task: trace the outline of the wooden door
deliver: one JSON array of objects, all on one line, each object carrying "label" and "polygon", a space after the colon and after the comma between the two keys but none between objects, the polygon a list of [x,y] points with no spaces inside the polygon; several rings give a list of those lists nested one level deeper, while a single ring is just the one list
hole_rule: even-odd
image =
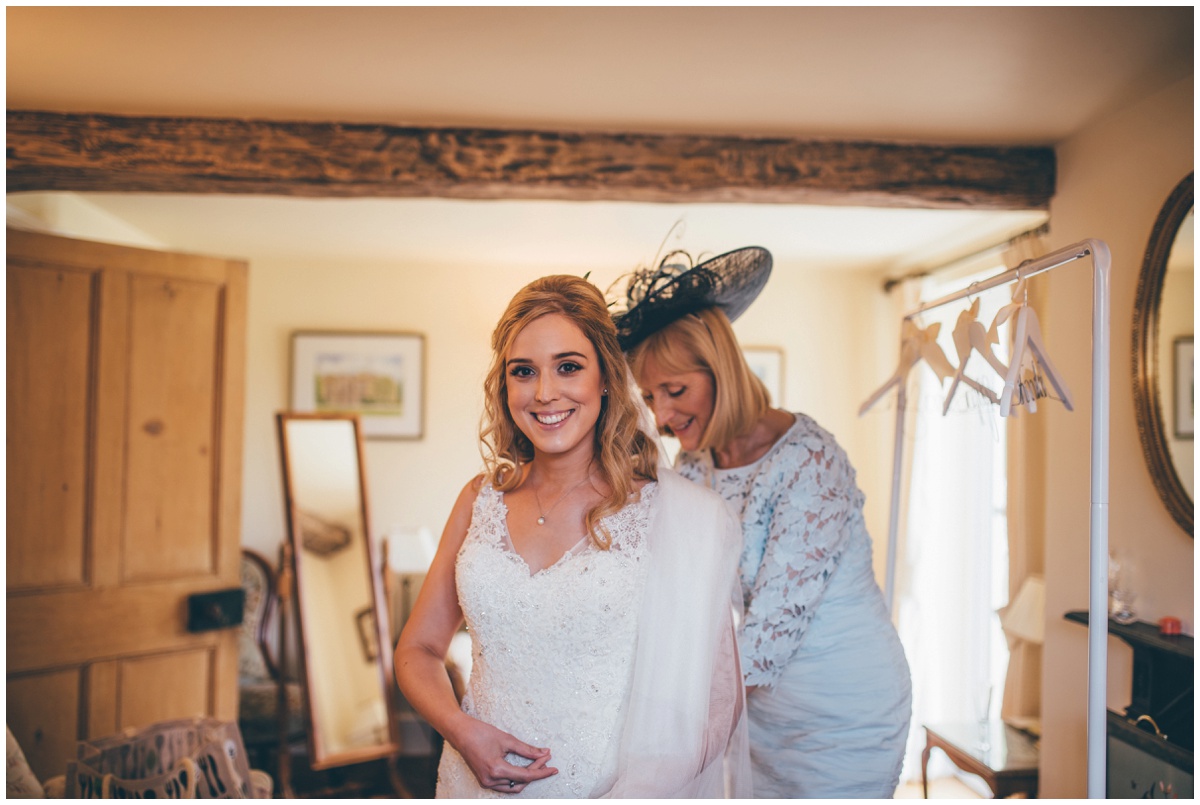
[{"label": "wooden door", "polygon": [[7,231],[7,721],[40,779],[63,773],[77,741],[169,718],[205,715],[234,720],[237,706],[237,642],[235,630],[188,632],[186,601],[190,594],[238,587],[247,265],[236,261],[128,248],[11,230]]}]

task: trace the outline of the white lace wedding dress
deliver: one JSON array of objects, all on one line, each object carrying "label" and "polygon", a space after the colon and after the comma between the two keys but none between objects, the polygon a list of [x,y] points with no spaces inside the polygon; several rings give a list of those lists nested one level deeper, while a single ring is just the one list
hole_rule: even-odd
[{"label": "white lace wedding dress", "polygon": [[[644,486],[640,500],[602,521],[613,539],[609,551],[597,549],[587,537],[554,564],[534,574],[510,544],[504,496],[487,484],[475,500],[471,524],[456,563],[458,595],[472,639],[472,670],[462,710],[536,747],[548,747],[558,774],[529,784],[520,794],[510,795],[482,789],[460,754],[446,742],[439,770],[437,797],[492,797],[579,798],[602,795],[612,784],[617,765],[617,749],[624,721],[622,712],[631,683],[647,563],[646,534],[659,484]],[[529,761],[509,755],[508,761],[525,766]]]}]

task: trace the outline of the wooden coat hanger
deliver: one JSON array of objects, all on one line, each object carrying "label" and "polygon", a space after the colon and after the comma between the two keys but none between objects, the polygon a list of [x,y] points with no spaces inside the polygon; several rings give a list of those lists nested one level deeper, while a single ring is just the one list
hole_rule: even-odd
[{"label": "wooden coat hanger", "polygon": [[905,382],[913,366],[924,360],[942,381],[953,374],[955,370],[936,341],[940,328],[940,323],[936,323],[923,330],[908,318],[902,321],[902,333],[900,359],[893,375],[886,383],[874,392],[860,408],[858,413],[861,417],[891,388]]},{"label": "wooden coat hanger", "polygon": [[1001,378],[1006,376],[1008,368],[991,352],[991,343],[998,343],[998,339],[993,339],[977,319],[980,303],[980,299],[975,299],[969,308],[960,313],[952,334],[958,358],[958,366],[943,405],[943,416],[947,413],[960,382],[964,382],[993,403],[999,403],[999,398],[990,389],[974,379],[964,374],[966,363],[973,349],[981,354],[997,371]]}]

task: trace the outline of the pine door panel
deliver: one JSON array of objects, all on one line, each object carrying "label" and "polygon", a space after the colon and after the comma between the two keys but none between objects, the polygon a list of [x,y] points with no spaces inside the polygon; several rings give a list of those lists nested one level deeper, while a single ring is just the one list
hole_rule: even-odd
[{"label": "pine door panel", "polygon": [[65,772],[64,757],[74,756],[76,741],[74,732],[79,714],[82,672],[76,668],[20,675],[9,674],[6,689],[8,726],[17,738],[31,767],[41,780],[47,779],[42,770],[61,769],[54,774]]},{"label": "pine door panel", "polygon": [[[124,426],[128,437],[125,488],[127,517],[122,537],[123,577],[126,581],[167,578],[214,572],[218,547],[214,519],[216,446],[219,437],[215,431],[221,405],[215,373],[221,330],[220,285],[154,277],[130,278],[129,333],[129,408]],[[173,493],[180,488],[204,493],[183,496]]]},{"label": "pine door panel", "polygon": [[237,706],[237,631],[187,632],[187,596],[238,585],[246,266],[241,262],[120,247],[8,230],[7,237],[8,470],[6,660],[9,723],[40,778],[62,774],[78,740],[171,718],[205,715],[234,720]]},{"label": "pine door panel", "polygon": [[88,539],[86,515],[90,425],[89,414],[94,364],[93,313],[98,308],[93,278],[89,272],[16,266],[9,269],[7,279],[7,395],[7,522],[9,533],[38,533],[38,539],[7,539],[6,548],[8,590],[80,584],[85,581],[85,545]]},{"label": "pine door panel", "polygon": [[207,648],[161,655],[121,660],[118,673],[118,728],[152,723],[162,720],[212,712],[212,704],[209,700],[213,673],[214,651]]},{"label": "pine door panel", "polygon": [[31,669],[84,664],[92,661],[214,646],[221,632],[189,633],[186,628],[186,598],[192,593],[239,586],[236,578],[230,585],[211,575],[172,581],[10,596],[7,602],[8,627],[6,664],[8,669]]},{"label": "pine door panel", "polygon": [[89,664],[83,682],[83,701],[86,702],[87,712],[81,715],[86,732],[80,739],[105,737],[120,730],[118,690],[119,661],[94,661]]}]

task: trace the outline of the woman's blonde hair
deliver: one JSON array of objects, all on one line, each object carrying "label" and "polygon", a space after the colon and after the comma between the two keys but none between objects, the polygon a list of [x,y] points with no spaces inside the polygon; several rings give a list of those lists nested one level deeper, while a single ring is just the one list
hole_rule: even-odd
[{"label": "woman's blonde hair", "polygon": [[569,275],[553,275],[538,279],[521,289],[510,302],[492,334],[493,359],[484,382],[484,411],[480,435],[482,452],[488,475],[495,488],[503,492],[517,489],[524,477],[523,469],[534,457],[533,445],[512,419],[508,404],[506,358],[516,337],[531,321],[552,313],[562,314],[578,327],[597,352],[602,381],[609,393],[603,397],[601,411],[594,430],[594,458],[599,474],[611,492],[584,516],[587,531],[597,546],[607,550],[612,540],[599,521],[623,508],[636,490],[636,479],[656,480],[658,452],[655,441],[639,427],[639,413],[623,353],[618,345],[616,330],[601,292],[587,280]]},{"label": "woman's blonde hair", "polygon": [[635,377],[640,379],[646,359],[651,356],[664,373],[677,374],[700,371],[709,374],[714,386],[714,408],[708,424],[699,441],[698,449],[718,448],[749,432],[771,406],[770,396],[761,380],[749,369],[728,318],[719,308],[709,307],[684,316],[652,334],[629,352],[628,359]]}]

